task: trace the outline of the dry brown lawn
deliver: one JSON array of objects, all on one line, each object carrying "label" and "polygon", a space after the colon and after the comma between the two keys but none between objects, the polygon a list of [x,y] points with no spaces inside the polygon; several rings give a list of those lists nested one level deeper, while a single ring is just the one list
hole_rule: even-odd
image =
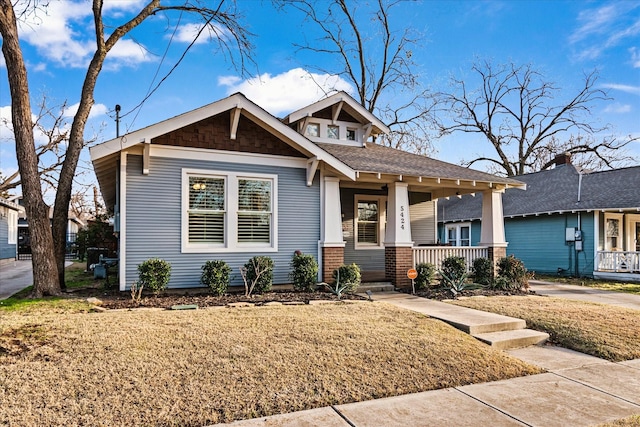
[{"label": "dry brown lawn", "polygon": [[614,421],[614,422],[602,424],[597,427],[640,427],[640,415],[636,415],[630,417]]},{"label": "dry brown lawn", "polygon": [[612,361],[619,361],[640,358],[640,311],[601,304],[538,296],[513,296],[511,297],[494,297],[465,299],[452,302],[458,305],[493,312],[526,320],[528,327],[549,333],[551,341],[561,346]]},{"label": "dry brown lawn", "polygon": [[538,369],[478,342],[469,336],[441,322],[384,304],[364,302],[320,305],[204,309],[192,311],[172,311],[152,309],[87,313],[82,310],[52,312],[36,306],[14,311],[0,311],[0,424],[27,426],[125,426],[197,426],[280,413],[538,373]]}]

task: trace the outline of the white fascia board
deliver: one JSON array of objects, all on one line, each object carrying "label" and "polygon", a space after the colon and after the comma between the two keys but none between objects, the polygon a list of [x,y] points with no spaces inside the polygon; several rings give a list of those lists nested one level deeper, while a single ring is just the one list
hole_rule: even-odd
[{"label": "white fascia board", "polygon": [[211,117],[233,108],[244,108],[246,104],[251,105],[255,105],[240,94],[234,94],[229,97],[188,112],[136,131],[126,134],[90,148],[91,159],[96,160],[113,153],[153,139],[159,136],[183,127]]},{"label": "white fascia board", "polygon": [[342,102],[346,104],[359,115],[363,118],[363,123],[371,123],[382,132],[386,134],[390,133],[390,129],[386,125],[349,95],[345,92],[341,91],[317,102],[294,112],[288,115],[285,120],[289,123],[292,123],[302,119],[313,113],[332,106],[337,103]]},{"label": "white fascia board", "polygon": [[272,133],[280,137],[293,146],[299,148],[311,158],[316,157],[320,160],[325,162],[350,179],[355,181],[355,171],[328,153],[321,149],[309,140],[242,95],[238,93],[224,99],[145,128],[95,146],[90,148],[91,158],[94,161],[119,151],[124,150],[133,146],[188,125],[235,108],[242,108],[241,113],[259,124]]}]

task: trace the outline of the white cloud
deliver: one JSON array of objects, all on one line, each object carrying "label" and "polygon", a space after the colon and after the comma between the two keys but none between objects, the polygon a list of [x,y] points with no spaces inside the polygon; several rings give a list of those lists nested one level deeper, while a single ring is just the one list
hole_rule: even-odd
[{"label": "white cloud", "polygon": [[633,68],[640,68],[640,53],[637,49],[636,47],[632,47],[628,50],[631,56],[631,63]]},{"label": "white cloud", "polygon": [[607,106],[604,110],[605,113],[614,113],[618,114],[631,112],[632,108],[631,105],[627,104],[614,103],[612,104]]},{"label": "white cloud", "polygon": [[628,93],[634,95],[640,95],[640,86],[635,86],[620,84],[616,84],[613,83],[609,84],[603,84],[602,87],[607,89],[611,89]]},{"label": "white cloud", "polygon": [[640,15],[636,11],[640,6],[637,2],[615,2],[598,8],[585,10],[579,13],[577,19],[579,26],[569,37],[569,43],[578,47],[577,58],[581,60],[590,60],[597,59],[606,51],[622,44],[629,40],[633,41],[640,33]]},{"label": "white cloud", "polygon": [[[47,7],[28,16],[20,26],[20,34],[22,39],[36,48],[40,55],[47,60],[64,67],[83,68],[87,66],[95,50],[94,29],[91,5],[85,1],[61,1],[59,2],[50,2]],[[110,68],[114,69],[121,65],[132,65],[152,60],[146,51],[128,39],[118,43],[107,56]],[[110,19],[122,15],[126,12],[135,12],[140,7],[141,1],[107,1],[102,14]]]},{"label": "white cloud", "polygon": [[[91,109],[89,116],[89,120],[90,119],[106,114],[110,110],[103,104],[94,104]],[[67,107],[63,113],[64,118],[73,118],[77,112],[79,107],[79,103],[77,103]]]},{"label": "white cloud", "polygon": [[339,76],[324,74],[311,73],[301,68],[296,68],[275,76],[267,73],[254,78],[243,81],[236,77],[226,76],[220,77],[217,84],[227,87],[227,95],[237,92],[241,92],[254,102],[264,108],[272,114],[277,115],[289,113],[319,100],[331,93],[342,90],[348,93],[354,93],[351,85]]}]

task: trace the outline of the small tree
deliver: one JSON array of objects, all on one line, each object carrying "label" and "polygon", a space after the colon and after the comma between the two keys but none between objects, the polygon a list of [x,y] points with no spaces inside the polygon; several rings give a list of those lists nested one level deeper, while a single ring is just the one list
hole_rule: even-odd
[{"label": "small tree", "polygon": [[138,286],[145,287],[152,290],[156,295],[167,287],[171,276],[171,264],[163,259],[153,258],[145,261],[138,265],[137,268],[139,277]]},{"label": "small tree", "polygon": [[202,267],[201,282],[204,285],[208,286],[214,295],[222,295],[226,293],[230,282],[230,274],[232,270],[230,266],[223,260],[213,260],[209,261],[206,261]]},{"label": "small tree", "polygon": [[474,279],[475,283],[485,286],[491,285],[493,281],[493,266],[491,260],[487,258],[481,257],[474,260],[472,270],[474,275]]},{"label": "small tree", "polygon": [[421,263],[416,266],[416,270],[418,274],[417,278],[414,280],[415,288],[419,290],[427,288],[431,283],[435,274],[436,270],[434,265],[429,263]]},{"label": "small tree", "polygon": [[498,276],[496,280],[496,287],[507,290],[519,290],[528,289],[529,284],[528,283],[529,273],[524,264],[520,259],[516,258],[512,255],[501,258],[498,262]]},{"label": "small tree", "polygon": [[309,292],[314,291],[317,283],[318,269],[318,265],[314,257],[311,255],[296,251],[292,257],[291,264],[292,270],[289,275],[295,289],[299,291],[304,291]]},{"label": "small tree", "polygon": [[255,256],[248,261],[244,266],[239,268],[243,279],[245,287],[245,296],[251,296],[254,291],[258,293],[268,292],[271,288],[273,279],[273,272],[274,262],[270,257],[262,256]]}]

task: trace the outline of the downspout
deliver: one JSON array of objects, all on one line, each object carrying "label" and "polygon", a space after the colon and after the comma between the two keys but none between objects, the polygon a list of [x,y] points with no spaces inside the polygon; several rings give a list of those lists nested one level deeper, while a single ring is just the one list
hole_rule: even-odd
[{"label": "downspout", "polygon": [[[580,170],[579,175],[578,189],[577,200],[578,205],[581,200],[581,194],[582,180],[583,176]],[[576,249],[575,258],[575,273],[576,277],[580,277],[579,270],[579,261],[578,252]],[[581,231],[581,213],[578,209],[577,216],[577,230]],[[581,242],[582,246],[582,250],[584,251],[584,237]]]}]

